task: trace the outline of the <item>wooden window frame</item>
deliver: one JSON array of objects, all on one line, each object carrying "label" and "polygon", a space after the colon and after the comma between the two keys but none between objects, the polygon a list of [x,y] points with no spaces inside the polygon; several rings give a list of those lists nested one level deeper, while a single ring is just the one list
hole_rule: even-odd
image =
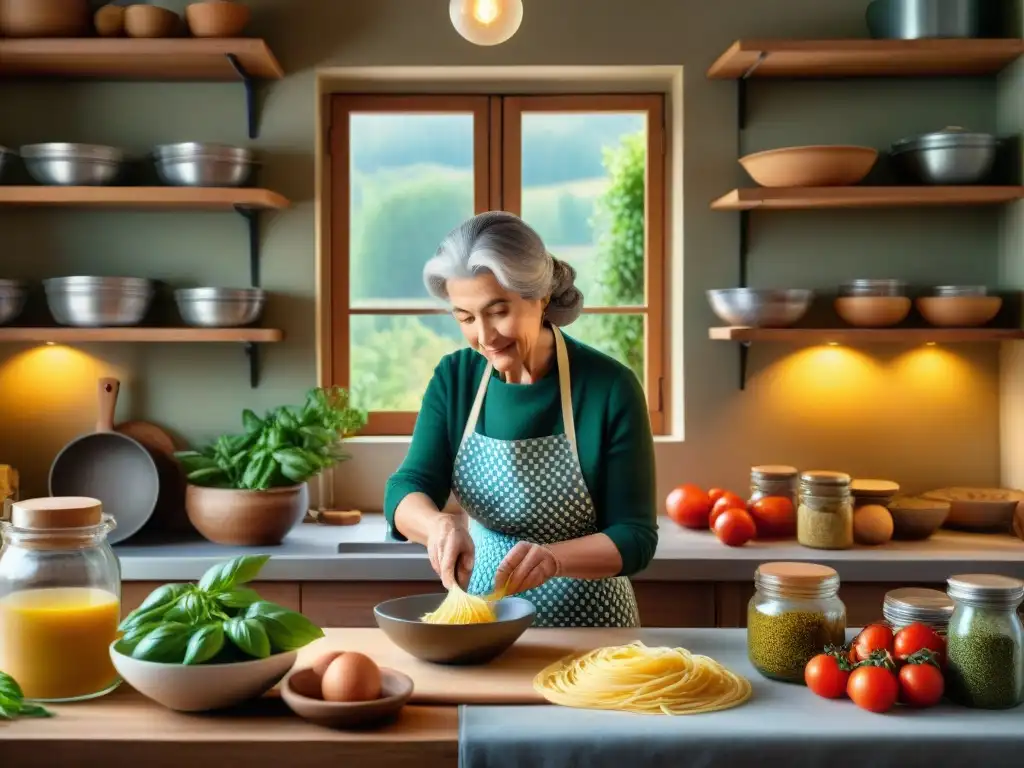
[{"label": "wooden window frame", "polygon": [[[329,382],[347,388],[350,384],[350,318],[355,315],[417,316],[449,313],[441,309],[352,306],[350,299],[350,159],[349,116],[353,113],[381,113],[402,112],[432,114],[457,113],[474,115],[474,213],[500,209],[521,214],[521,123],[523,112],[644,112],[648,115],[645,192],[645,296],[643,305],[585,308],[585,314],[642,314],[645,318],[644,384],[652,430],[657,435],[665,433],[664,308],[665,284],[665,207],[666,203],[665,172],[666,130],[663,94],[553,95],[548,96],[332,94],[329,103],[325,198],[329,201],[330,311],[326,342]],[[374,436],[411,436],[418,412],[371,412],[361,435]]]}]

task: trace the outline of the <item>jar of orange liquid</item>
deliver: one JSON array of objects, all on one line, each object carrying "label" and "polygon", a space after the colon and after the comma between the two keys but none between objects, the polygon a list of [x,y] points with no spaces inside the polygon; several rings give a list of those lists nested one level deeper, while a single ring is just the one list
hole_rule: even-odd
[{"label": "jar of orange liquid", "polygon": [[12,676],[20,685],[27,699],[43,702],[68,702],[98,697],[116,688],[120,681],[110,659],[109,646],[117,638],[120,615],[120,564],[106,538],[116,525],[111,517],[103,514],[101,501],[83,497],[55,497],[18,501],[12,505],[10,522],[0,523],[4,546],[0,551],[0,670]]}]

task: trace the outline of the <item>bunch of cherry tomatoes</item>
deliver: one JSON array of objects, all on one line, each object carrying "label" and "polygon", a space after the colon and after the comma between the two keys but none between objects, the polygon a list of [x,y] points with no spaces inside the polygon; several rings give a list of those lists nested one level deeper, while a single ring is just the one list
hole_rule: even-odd
[{"label": "bunch of cherry tomatoes", "polygon": [[859,707],[875,713],[886,713],[898,702],[908,706],[921,708],[933,706],[941,700],[944,690],[945,641],[942,636],[924,624],[914,623],[903,628],[894,635],[889,627],[879,624],[868,625],[847,647],[831,647],[809,661],[805,669],[805,682],[812,692],[822,697],[834,699],[847,696]]},{"label": "bunch of cherry tomatoes", "polygon": [[750,504],[736,493],[718,488],[712,488],[706,491],[696,484],[684,484],[674,489],[668,496],[666,502],[666,513],[677,525],[696,530],[712,530],[720,541],[729,546],[742,546],[752,539],[794,537],[796,528],[796,514],[792,500],[786,497],[764,497]]}]

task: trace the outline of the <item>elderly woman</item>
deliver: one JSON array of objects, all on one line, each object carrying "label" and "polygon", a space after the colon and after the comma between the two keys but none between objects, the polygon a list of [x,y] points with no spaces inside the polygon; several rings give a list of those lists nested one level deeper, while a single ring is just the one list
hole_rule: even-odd
[{"label": "elderly woman", "polygon": [[[653,442],[643,390],[632,371],[611,358],[562,334],[560,329],[579,317],[584,299],[574,284],[575,270],[550,255],[538,234],[515,215],[490,211],[470,219],[448,235],[423,271],[429,293],[447,301],[470,347],[442,358],[426,391],[406,460],[386,484],[385,513],[392,536],[425,544],[431,564],[447,588],[456,582],[475,595],[504,587],[509,595],[519,593],[536,605],[536,626],[639,627],[637,604],[628,576],[648,566],[657,544]],[[466,514],[442,512],[451,491]]]}]

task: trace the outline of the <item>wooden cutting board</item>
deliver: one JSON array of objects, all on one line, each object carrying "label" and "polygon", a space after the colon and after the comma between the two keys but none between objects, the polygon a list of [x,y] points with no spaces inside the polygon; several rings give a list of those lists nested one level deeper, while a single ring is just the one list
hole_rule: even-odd
[{"label": "wooden cutting board", "polygon": [[570,654],[588,651],[598,647],[628,643],[638,639],[635,630],[609,629],[530,629],[503,655],[486,665],[472,666],[438,665],[418,660],[395,646],[380,629],[357,628],[353,629],[326,629],[326,636],[300,651],[297,666],[308,666],[323,652],[331,650],[359,651],[374,659],[380,666],[393,668],[409,675],[415,683],[411,703],[452,705],[463,704],[542,704],[545,700],[531,688],[534,676],[547,665]]}]

